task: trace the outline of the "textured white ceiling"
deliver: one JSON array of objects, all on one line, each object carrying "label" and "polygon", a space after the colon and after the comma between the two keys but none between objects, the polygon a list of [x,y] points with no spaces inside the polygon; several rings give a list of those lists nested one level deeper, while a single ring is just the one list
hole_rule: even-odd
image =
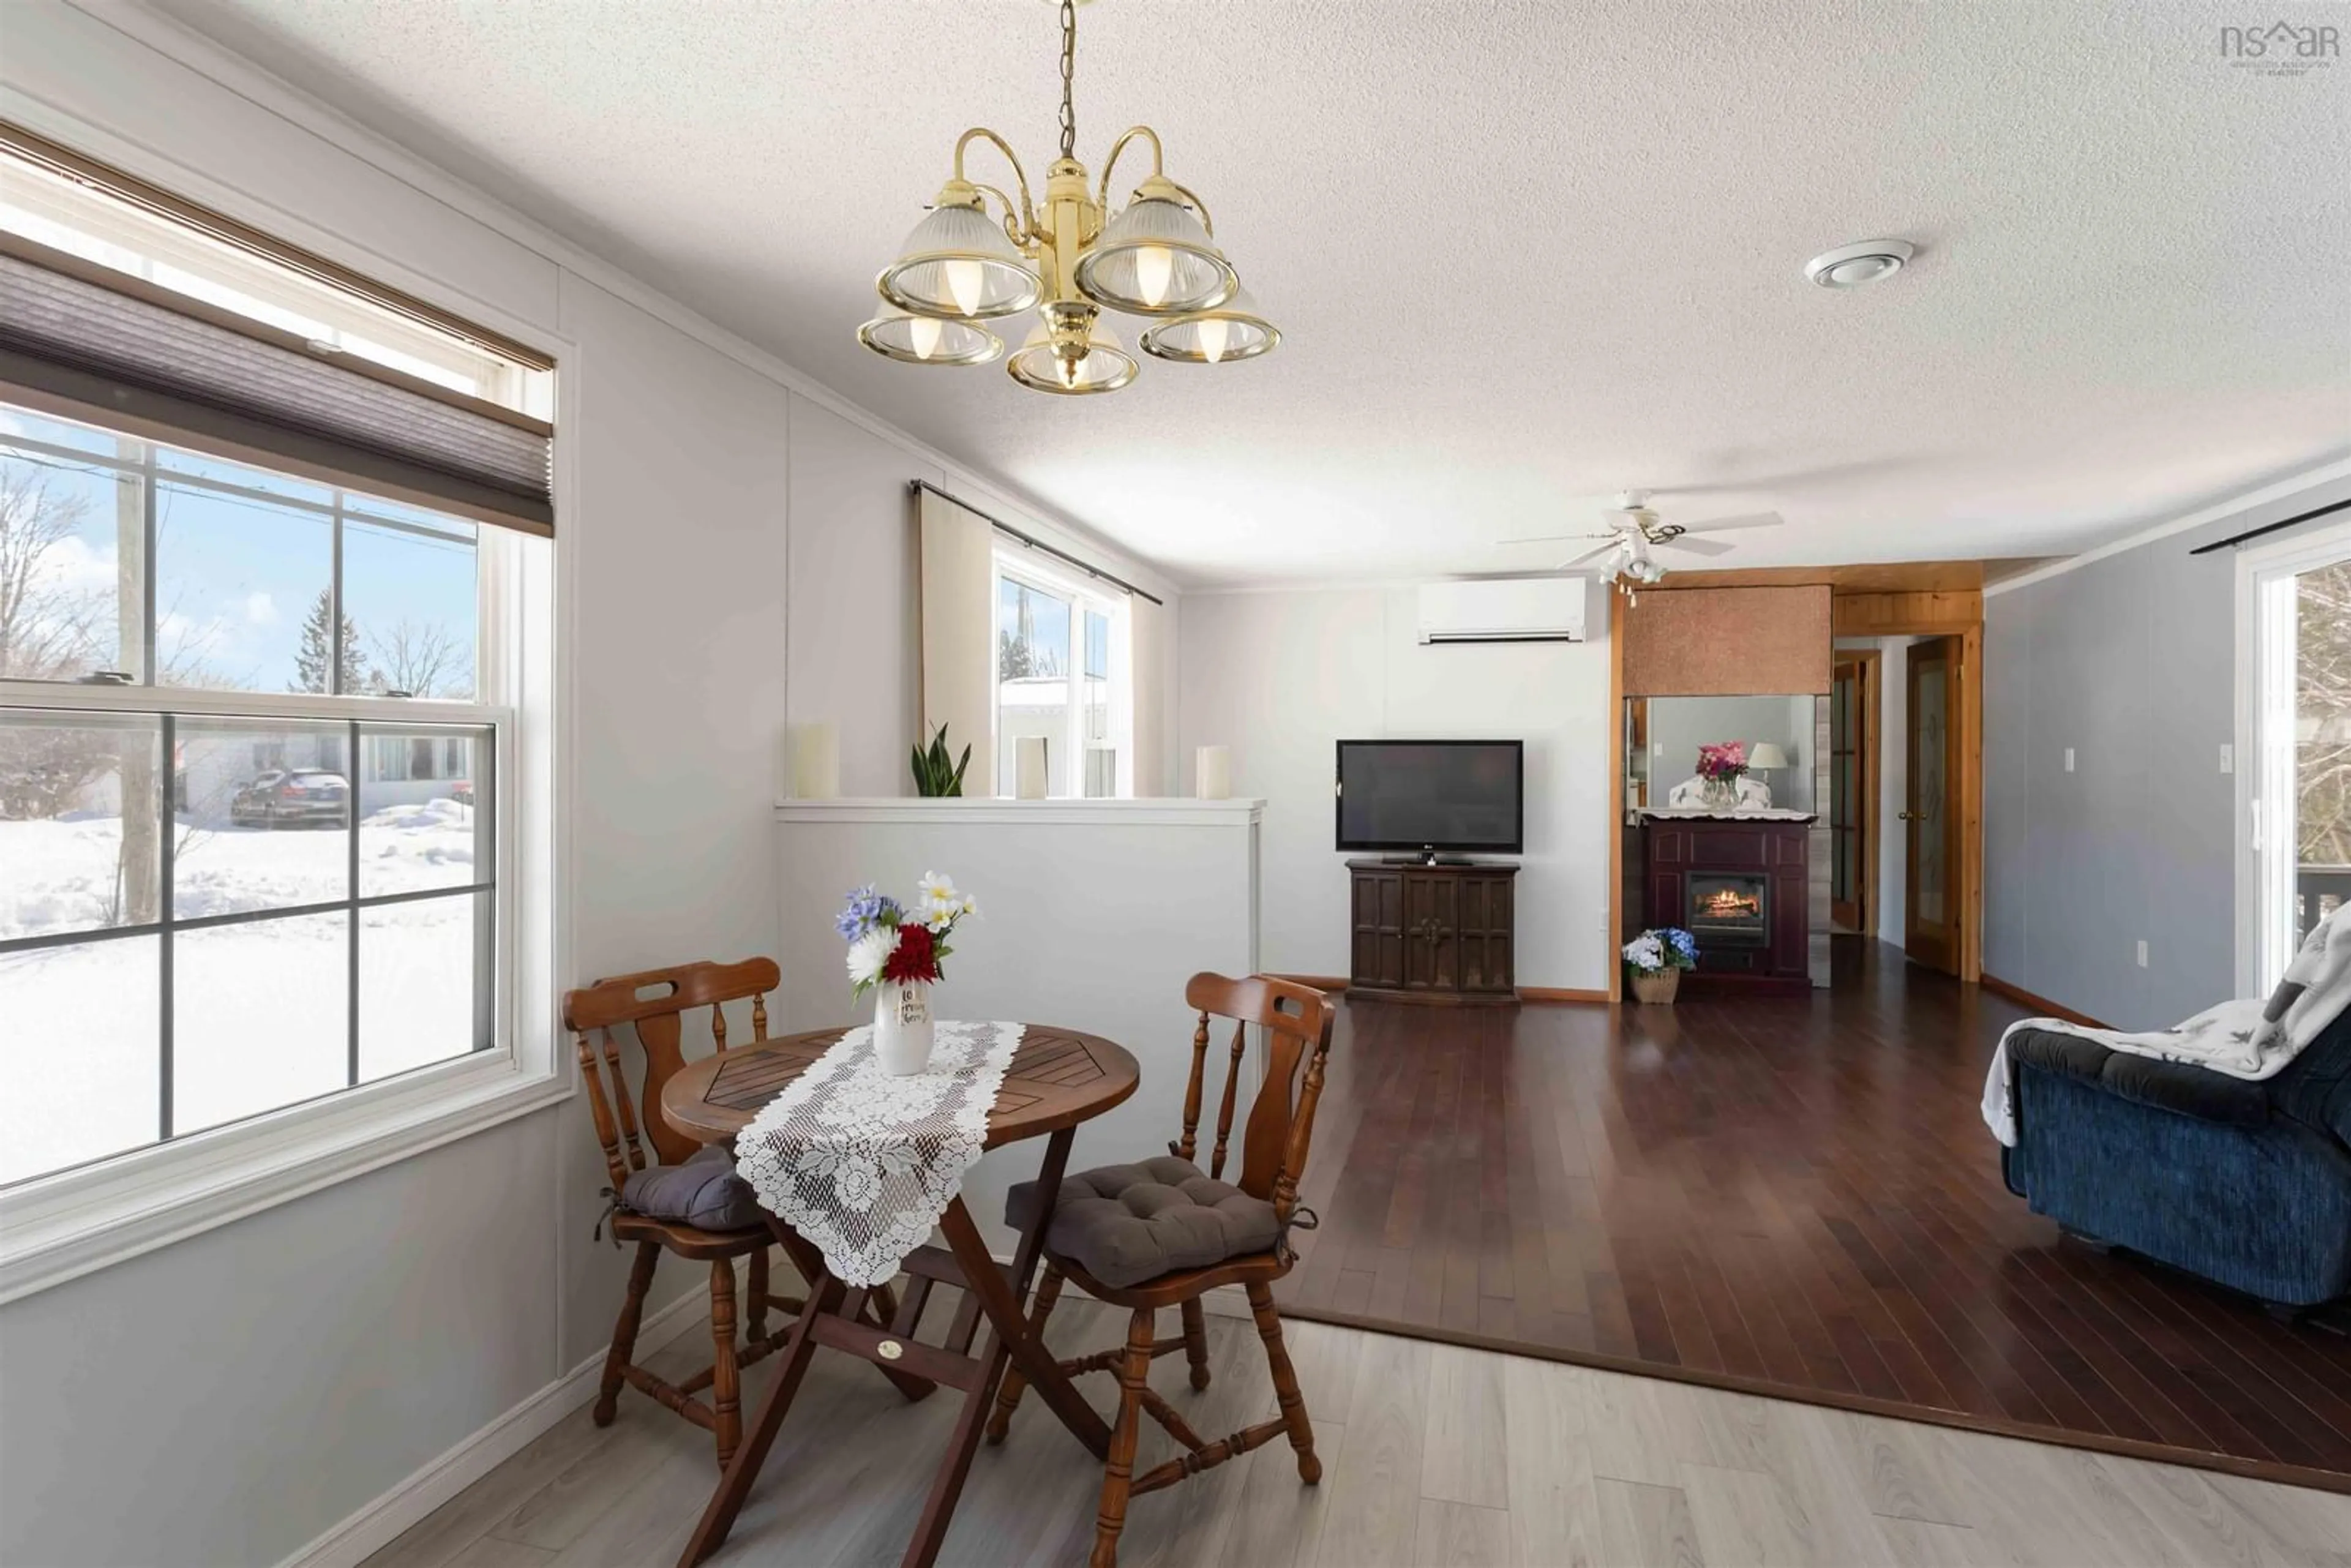
[{"label": "textured white ceiling", "polygon": [[[1555,554],[1496,539],[1574,528],[1618,487],[1649,486],[1670,520],[1777,507],[1790,526],[1740,536],[1725,566],[2066,553],[2235,488],[2351,452],[2351,60],[2292,78],[2234,68],[2219,57],[2218,28],[2255,17],[2248,5],[2075,0],[1596,0],[1456,5],[1395,0],[1103,0],[1081,11],[1077,106],[1082,159],[1138,120],[1165,134],[1171,172],[1208,200],[1228,254],[1288,340],[1270,358],[1212,370],[1146,361],[1135,387],[1108,398],[1061,401],[1018,390],[1000,370],[888,365],[854,344],[874,277],[945,175],[953,138],[971,122],[1003,130],[1041,178],[1056,127],[1056,11],[1044,0],[155,0],[172,14],[632,271],[950,453],[1047,501],[1193,582],[1539,569]],[[1888,285],[1841,295],[1806,285],[1802,262],[1833,245],[1884,235],[1917,242],[1920,258]],[[2346,6],[2291,4],[2255,11],[2346,26]]]}]

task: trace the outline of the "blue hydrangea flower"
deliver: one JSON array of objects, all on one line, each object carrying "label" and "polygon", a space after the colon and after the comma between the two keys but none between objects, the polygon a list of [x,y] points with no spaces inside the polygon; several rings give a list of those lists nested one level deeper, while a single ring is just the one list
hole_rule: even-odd
[{"label": "blue hydrangea flower", "polygon": [[1666,936],[1675,951],[1683,957],[1694,959],[1697,952],[1694,937],[1690,932],[1680,928],[1672,928],[1666,933]]}]

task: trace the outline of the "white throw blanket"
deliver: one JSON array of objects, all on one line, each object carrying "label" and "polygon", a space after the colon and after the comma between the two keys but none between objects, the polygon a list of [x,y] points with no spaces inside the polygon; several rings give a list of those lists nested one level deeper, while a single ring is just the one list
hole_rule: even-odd
[{"label": "white throw blanket", "polygon": [[2013,1148],[2018,1139],[2009,1038],[2023,1028],[2078,1036],[2116,1051],[2189,1064],[2246,1081],[2263,1081],[2282,1071],[2351,1004],[2351,919],[2340,919],[2348,904],[2329,914],[2306,937],[2278,989],[2266,1002],[2258,998],[2226,1000],[2168,1030],[2136,1033],[2087,1028],[2052,1019],[2023,1019],[2006,1030],[1989,1070],[1980,1110],[1988,1125],[2001,1144]]}]

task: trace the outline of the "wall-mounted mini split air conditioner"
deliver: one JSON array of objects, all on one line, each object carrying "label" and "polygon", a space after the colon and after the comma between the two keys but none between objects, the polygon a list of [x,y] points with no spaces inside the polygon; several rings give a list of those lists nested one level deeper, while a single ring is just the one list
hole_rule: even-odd
[{"label": "wall-mounted mini split air conditioner", "polygon": [[1523,643],[1579,643],[1585,640],[1588,580],[1580,576],[1525,579],[1459,580],[1426,584],[1418,590],[1418,641],[1423,644]]}]

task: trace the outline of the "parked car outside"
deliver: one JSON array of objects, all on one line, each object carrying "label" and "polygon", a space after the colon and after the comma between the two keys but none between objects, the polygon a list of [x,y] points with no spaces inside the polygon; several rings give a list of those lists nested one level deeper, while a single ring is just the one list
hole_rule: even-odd
[{"label": "parked car outside", "polygon": [[267,769],[235,791],[230,803],[231,822],[273,829],[283,825],[320,824],[343,828],[349,824],[349,785],[343,775],[319,768]]}]

